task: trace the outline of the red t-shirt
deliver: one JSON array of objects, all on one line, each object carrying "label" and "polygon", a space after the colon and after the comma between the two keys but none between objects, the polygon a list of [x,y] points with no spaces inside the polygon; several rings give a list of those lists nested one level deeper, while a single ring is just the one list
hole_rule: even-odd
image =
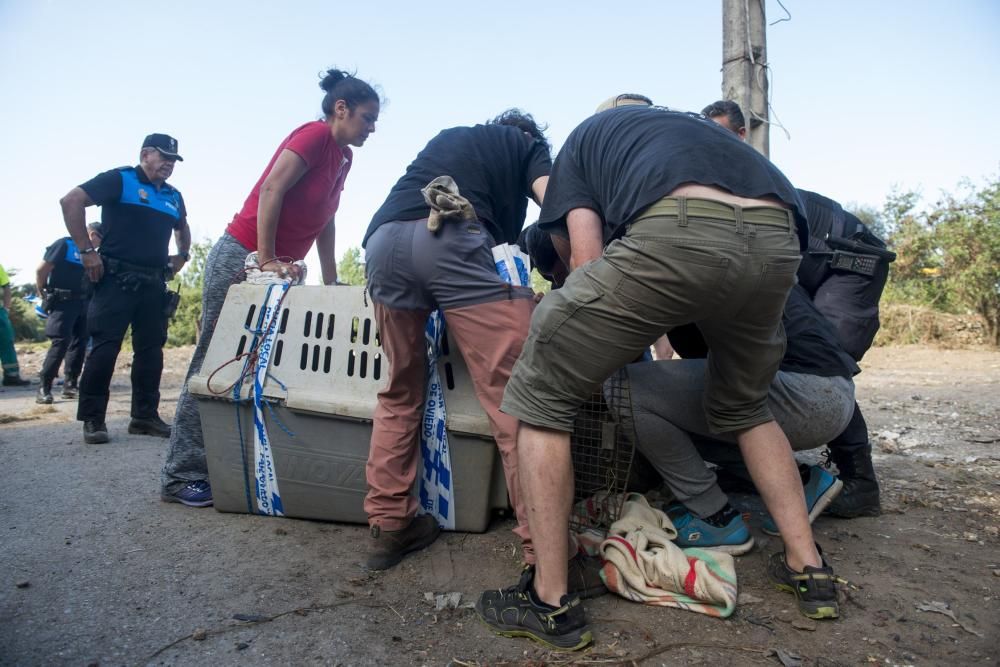
[{"label": "red t-shirt", "polygon": [[280,153],[285,149],[293,151],[305,161],[308,171],[284,195],[276,234],[275,251],[277,257],[290,257],[294,260],[303,259],[320,233],[336,212],[347,174],[351,168],[352,154],[349,148],[341,149],[333,139],[328,124],[323,121],[314,121],[299,127],[282,141],[267,167],[246,200],[241,210],[227,227],[227,232],[238,240],[243,246],[252,251],[257,250],[257,217],[261,185],[267,177]]}]

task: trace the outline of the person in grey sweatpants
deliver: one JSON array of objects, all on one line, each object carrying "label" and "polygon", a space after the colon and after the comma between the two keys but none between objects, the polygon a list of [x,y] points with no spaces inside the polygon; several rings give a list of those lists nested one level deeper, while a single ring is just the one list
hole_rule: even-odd
[{"label": "person in grey sweatpants", "polygon": [[[678,532],[678,546],[714,548],[738,555],[752,549],[753,540],[740,513],[729,504],[728,497],[719,487],[715,473],[705,466],[706,461],[716,464],[742,463],[742,457],[733,434],[712,434],[702,407],[706,384],[707,350],[697,328],[691,324],[673,329],[667,336],[683,359],[632,364],[627,369],[637,448],[650,462],[680,504],[669,509]],[[859,370],[854,360],[839,346],[833,326],[819,313],[802,287],[797,284],[790,292],[782,317],[788,343],[779,368],[768,390],[768,406],[796,452],[820,447],[839,435],[850,420],[854,409],[854,376]],[[816,503],[830,503],[840,489],[839,483],[827,472],[815,465],[803,471],[810,521],[823,510]]]},{"label": "person in grey sweatpants", "polygon": [[238,281],[249,251],[231,235],[225,233],[210,251],[205,266],[200,334],[177,404],[170,439],[168,455],[162,473],[162,499],[169,502],[179,502],[192,506],[205,506],[213,504],[211,498],[201,499],[195,494],[176,495],[177,491],[187,486],[203,484],[208,477],[204,442],[197,399],[189,393],[188,382],[193,375],[199,373],[230,286]]}]

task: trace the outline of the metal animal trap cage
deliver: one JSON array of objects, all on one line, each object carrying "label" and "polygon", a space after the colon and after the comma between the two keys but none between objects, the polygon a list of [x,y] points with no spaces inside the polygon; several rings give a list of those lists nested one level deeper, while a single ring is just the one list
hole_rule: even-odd
[{"label": "metal animal trap cage", "polygon": [[571,452],[574,469],[574,504],[570,519],[571,528],[575,533],[587,530],[606,533],[610,526],[620,515],[630,474],[634,454],[635,432],[627,374],[624,367],[611,376],[604,384],[601,391],[594,392],[581,408],[577,417],[571,437]]}]

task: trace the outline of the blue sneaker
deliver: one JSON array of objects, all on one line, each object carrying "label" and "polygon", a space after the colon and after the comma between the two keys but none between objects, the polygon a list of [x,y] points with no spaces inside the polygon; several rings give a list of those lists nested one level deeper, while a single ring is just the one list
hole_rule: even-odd
[{"label": "blue sneaker", "polygon": [[725,527],[717,527],[696,516],[681,505],[671,507],[668,515],[679,533],[674,543],[681,548],[698,548],[715,550],[734,555],[746,554],[754,545],[754,540],[741,514],[737,514]]},{"label": "blue sneaker", "polygon": [[[819,465],[809,466],[809,479],[804,485],[806,505],[810,524],[825,510],[841,491],[843,487],[843,482]],[[768,534],[777,536],[781,534],[771,516],[767,513],[762,525],[763,531]]]},{"label": "blue sneaker", "polygon": [[192,507],[204,507],[213,505],[213,498],[209,481],[202,480],[191,482],[172,493],[161,493],[161,499],[165,502],[174,502],[183,504]]}]

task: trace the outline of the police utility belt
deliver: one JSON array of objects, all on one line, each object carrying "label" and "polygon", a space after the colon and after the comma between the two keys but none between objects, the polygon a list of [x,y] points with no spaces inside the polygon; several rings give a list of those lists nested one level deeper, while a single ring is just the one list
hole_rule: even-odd
[{"label": "police utility belt", "polygon": [[58,304],[85,300],[88,295],[84,292],[70,289],[47,287],[44,291],[42,305],[43,310],[47,313],[51,313]]},{"label": "police utility belt", "polygon": [[173,277],[173,272],[169,267],[159,268],[135,264],[107,256],[102,256],[106,274],[114,278],[122,290],[135,292],[145,287],[156,286],[162,290],[164,315],[169,319],[175,314],[180,301],[180,293],[166,289],[165,283]]},{"label": "police utility belt", "polygon": [[86,295],[84,291],[60,288],[46,287],[44,291],[44,297],[47,302],[56,303],[85,299]]},{"label": "police utility belt", "polygon": [[135,290],[144,285],[162,284],[170,278],[166,269],[161,267],[152,267],[130,263],[119,259],[107,256],[102,256],[106,273],[114,277],[121,283],[136,284]]}]

